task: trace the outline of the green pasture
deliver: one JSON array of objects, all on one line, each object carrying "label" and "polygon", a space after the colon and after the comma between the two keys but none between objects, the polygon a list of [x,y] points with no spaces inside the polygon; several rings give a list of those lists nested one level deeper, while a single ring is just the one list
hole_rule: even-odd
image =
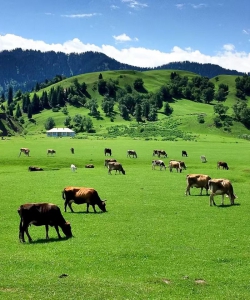
[{"label": "green pasture", "polygon": [[[249,189],[250,169],[249,159],[250,145],[248,141],[218,137],[196,142],[184,142],[152,141],[125,139],[90,139],[48,138],[41,135],[11,138],[0,141],[1,223],[0,299],[19,299],[161,299],[250,299],[250,293],[250,213]],[[32,226],[28,229],[34,242],[21,244],[18,239],[19,221],[17,210],[20,205],[29,202],[52,202],[59,206],[66,220],[70,221],[74,238],[58,240],[54,227],[49,230],[50,241],[45,240],[45,228]],[[226,197],[224,207],[220,206],[221,196],[214,197],[218,207],[209,207],[209,196],[199,196],[199,189],[191,189],[191,196],[185,196],[186,182],[186,175],[191,173],[200,173],[209,175],[214,178],[229,178],[238,197],[234,206],[229,206],[229,201]],[[64,212],[61,194],[64,187],[70,185],[92,187],[96,189],[102,199],[107,199],[107,213],[95,213],[90,207],[90,213],[86,214],[86,205],[72,205],[76,213]],[[164,149],[168,154],[168,158],[163,159],[167,165],[170,159],[184,160],[188,168],[180,174],[175,172],[151,170],[152,149]],[[113,155],[124,167],[126,175],[109,175],[104,165],[104,147],[112,147]],[[216,165],[217,160],[227,161],[230,170],[217,170]],[[138,159],[127,158],[126,153],[128,149],[137,150]],[[30,165],[43,167],[45,172],[27,172]],[[30,157],[18,154],[21,147],[30,147]],[[47,156],[47,148],[54,148],[57,153],[53,156]],[[94,163],[95,169],[85,169],[84,164]],[[71,172],[70,166],[73,162],[78,168],[77,172]],[[200,155],[206,155],[208,163],[201,163]],[[188,151],[188,157],[181,158],[181,150]],[[70,154],[70,147],[75,147],[75,155]],[[62,274],[68,275],[60,278]]]}]

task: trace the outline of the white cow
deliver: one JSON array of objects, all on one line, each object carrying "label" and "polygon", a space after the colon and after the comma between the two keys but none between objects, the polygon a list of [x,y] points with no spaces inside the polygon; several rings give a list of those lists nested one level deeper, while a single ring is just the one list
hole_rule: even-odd
[{"label": "white cow", "polygon": [[77,169],[77,167],[73,164],[71,164],[71,168],[72,172],[75,172]]}]

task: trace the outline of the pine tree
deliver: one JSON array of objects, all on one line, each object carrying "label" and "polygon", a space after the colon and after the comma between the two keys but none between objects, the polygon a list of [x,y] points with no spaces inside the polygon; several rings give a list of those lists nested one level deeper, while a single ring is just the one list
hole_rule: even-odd
[{"label": "pine tree", "polygon": [[11,104],[12,102],[13,104],[13,90],[12,86],[9,86],[8,93],[8,98],[7,105],[10,106]]},{"label": "pine tree", "polygon": [[22,115],[22,114],[19,103],[17,105],[15,116],[16,118],[20,118]]},{"label": "pine tree", "polygon": [[32,104],[29,104],[27,110],[27,116],[30,120],[32,117]]}]

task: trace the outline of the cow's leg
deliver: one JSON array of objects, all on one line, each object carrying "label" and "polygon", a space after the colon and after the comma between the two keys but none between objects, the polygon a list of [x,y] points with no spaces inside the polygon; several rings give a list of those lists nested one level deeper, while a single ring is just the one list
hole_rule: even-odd
[{"label": "cow's leg", "polygon": [[54,226],[57,233],[59,239],[61,239],[61,234],[60,236],[58,225],[56,225]]},{"label": "cow's leg", "polygon": [[93,209],[96,214],[95,204],[92,204]]},{"label": "cow's leg", "polygon": [[24,230],[22,222],[22,220],[20,221],[19,230],[19,238],[20,242],[25,242],[24,235]]},{"label": "cow's leg", "polygon": [[49,239],[48,233],[49,229],[49,225],[47,224],[45,225],[46,235],[46,239]]},{"label": "cow's leg", "polygon": [[72,203],[70,202],[69,201],[68,205],[72,213],[73,212],[74,212],[72,208]]},{"label": "cow's leg", "polygon": [[87,213],[89,213],[89,205],[91,204],[87,203]]},{"label": "cow's leg", "polygon": [[210,197],[210,206],[215,205],[216,207],[216,203],[214,201],[214,196],[211,192]]},{"label": "cow's leg", "polygon": [[28,231],[28,228],[29,224],[25,225],[23,225],[23,233],[25,231],[26,234],[29,240],[30,243],[32,241],[32,239]]},{"label": "cow's leg", "polygon": [[201,187],[200,194],[201,195],[202,195],[203,187]]},{"label": "cow's leg", "polygon": [[188,185],[186,189],[185,195],[188,196],[186,195],[190,195],[190,185]]}]

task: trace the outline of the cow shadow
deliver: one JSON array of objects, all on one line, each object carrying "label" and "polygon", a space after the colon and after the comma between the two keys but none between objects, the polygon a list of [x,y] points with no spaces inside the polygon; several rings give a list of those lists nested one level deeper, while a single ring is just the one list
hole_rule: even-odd
[{"label": "cow shadow", "polygon": [[[87,214],[96,215],[94,214],[98,215],[96,214],[101,214],[105,213],[101,211],[97,211],[96,213],[93,211],[88,212],[86,211],[80,211],[76,212],[73,212],[73,214],[84,214],[89,215]],[[107,210],[106,212],[108,212]]]},{"label": "cow shadow", "polygon": [[235,206],[239,206],[242,204],[239,203],[238,203],[231,205],[232,204],[227,204],[221,205],[223,204],[216,205],[217,207],[222,208],[227,208]]},{"label": "cow shadow", "polygon": [[41,239],[36,240],[34,241],[28,242],[25,244],[42,244],[49,243],[60,242],[70,239],[67,237],[62,237],[61,239],[55,238],[45,239],[47,238]]}]

